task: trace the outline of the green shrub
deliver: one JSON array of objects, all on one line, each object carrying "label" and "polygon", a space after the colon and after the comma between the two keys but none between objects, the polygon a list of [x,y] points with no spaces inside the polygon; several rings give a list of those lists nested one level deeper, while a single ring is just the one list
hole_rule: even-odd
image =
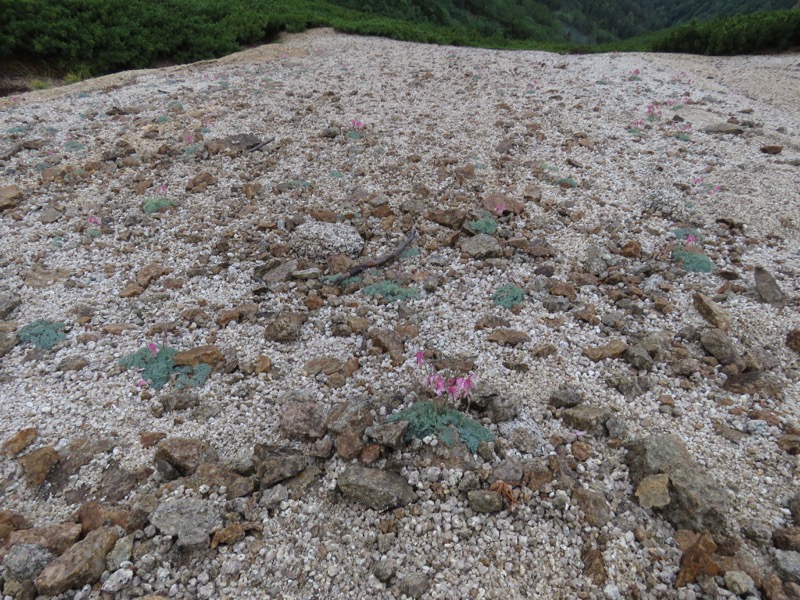
[{"label": "green shrub", "polygon": [[428,436],[435,435],[448,446],[452,446],[455,441],[452,436],[451,426],[458,432],[459,436],[471,452],[475,453],[481,441],[491,442],[494,438],[494,434],[483,426],[469,418],[462,412],[430,402],[418,402],[409,407],[389,417],[387,421],[408,421],[409,425],[406,434],[406,441],[416,438],[422,439]]},{"label": "green shrub", "polygon": [[141,209],[147,214],[152,214],[157,212],[161,212],[173,207],[174,203],[170,199],[163,197],[151,197],[144,201]]},{"label": "green shrub", "polygon": [[704,254],[698,250],[681,245],[672,250],[672,258],[680,263],[683,269],[690,272],[709,273],[714,270],[714,263]]},{"label": "green shrub", "polygon": [[474,232],[489,235],[493,235],[496,231],[498,227],[497,221],[487,212],[478,220],[469,222],[469,226]]},{"label": "green shrub", "polygon": [[67,338],[63,331],[66,325],[64,322],[55,322],[44,319],[39,319],[23,327],[17,332],[17,336],[20,341],[24,343],[29,343],[39,348],[49,350],[59,342]]},{"label": "green shrub", "polygon": [[418,291],[414,289],[399,285],[390,281],[385,280],[380,282],[367,286],[362,290],[366,294],[372,296],[380,295],[388,302],[400,301],[410,299],[418,299],[420,296]]},{"label": "green shrub", "polygon": [[512,284],[507,284],[500,287],[493,296],[493,301],[495,305],[508,309],[523,302],[525,297],[525,291],[521,288]]},{"label": "green shrub", "polygon": [[174,376],[176,386],[179,390],[185,387],[198,387],[203,385],[211,372],[211,366],[202,363],[196,366],[177,366],[172,358],[179,352],[173,348],[162,346],[156,346],[155,350],[145,347],[121,359],[118,364],[127,369],[133,368],[141,372],[143,378],[149,381],[156,390],[162,389]]}]

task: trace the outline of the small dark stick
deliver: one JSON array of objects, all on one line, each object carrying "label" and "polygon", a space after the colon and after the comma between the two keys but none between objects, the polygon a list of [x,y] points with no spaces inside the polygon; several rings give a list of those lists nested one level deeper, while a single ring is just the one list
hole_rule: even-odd
[{"label": "small dark stick", "polygon": [[345,280],[354,276],[368,269],[383,265],[397,259],[402,252],[406,250],[416,237],[417,233],[416,228],[412,226],[412,229],[397,249],[390,253],[377,258],[368,260],[353,267],[344,273],[339,275],[332,279],[331,283],[338,284]]}]

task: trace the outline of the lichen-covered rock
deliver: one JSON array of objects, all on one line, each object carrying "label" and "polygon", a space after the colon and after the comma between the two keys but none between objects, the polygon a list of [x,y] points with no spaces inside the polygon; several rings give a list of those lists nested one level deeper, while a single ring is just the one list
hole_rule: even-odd
[{"label": "lichen-covered rock", "polygon": [[207,501],[194,498],[167,499],[159,505],[150,517],[150,522],[164,534],[178,537],[177,542],[179,546],[189,548],[204,548],[209,544],[212,531],[217,527],[222,527],[222,518],[217,508]]}]

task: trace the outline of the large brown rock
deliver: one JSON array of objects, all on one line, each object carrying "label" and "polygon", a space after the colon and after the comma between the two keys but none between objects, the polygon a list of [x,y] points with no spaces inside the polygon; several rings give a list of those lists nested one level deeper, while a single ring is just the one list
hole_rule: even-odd
[{"label": "large brown rock", "polygon": [[294,440],[315,440],[321,438],[325,435],[325,428],[324,423],[325,411],[320,403],[312,399],[301,399],[308,397],[302,394],[294,394],[290,393],[285,404],[280,408],[280,431],[286,438]]},{"label": "large brown rock", "polygon": [[623,356],[629,348],[628,344],[621,340],[613,340],[603,346],[587,348],[584,351],[584,355],[594,362],[598,362],[605,359],[614,358],[619,358]]},{"label": "large brown rock", "polygon": [[37,487],[45,481],[53,468],[62,459],[59,454],[52,446],[47,446],[33,451],[21,456],[18,460],[29,486],[33,487]]},{"label": "large brown rock", "polygon": [[777,308],[785,306],[787,301],[785,295],[778,285],[773,276],[764,268],[757,266],[754,270],[754,282],[756,290],[760,300]]},{"label": "large brown rock", "polygon": [[7,456],[12,456],[22,451],[35,441],[38,436],[38,429],[35,427],[30,427],[21,430],[11,436],[3,442],[1,453]]},{"label": "large brown rock", "polygon": [[217,452],[210,444],[203,441],[189,438],[176,437],[163,440],[158,444],[154,458],[154,464],[161,474],[168,479],[175,479],[179,476],[187,476],[193,474],[200,464],[207,463],[216,463],[220,461]]},{"label": "large brown rock", "polygon": [[638,487],[650,475],[665,474],[669,476],[669,502],[662,509],[663,514],[676,528],[697,531],[711,531],[717,544],[724,544],[726,551],[736,544],[732,539],[729,517],[730,493],[715,481],[711,475],[698,464],[678,437],[666,434],[658,434],[638,439],[628,444],[626,459],[633,484]]},{"label": "large brown rock", "polygon": [[728,378],[722,386],[723,390],[738,394],[759,394],[766,397],[779,398],[783,392],[783,386],[776,376],[762,371],[748,371]]},{"label": "large brown rock", "polygon": [[375,346],[388,353],[394,366],[399,366],[405,361],[404,350],[404,345],[402,337],[394,331],[386,329],[377,329],[369,332],[369,336],[370,340]]},{"label": "large brown rock", "polygon": [[226,361],[222,352],[215,345],[205,345],[199,347],[179,352],[173,356],[173,361],[175,365],[184,366],[196,366],[203,363],[215,368]]},{"label": "large brown rock", "polygon": [[261,444],[255,444],[254,449],[254,455],[253,459],[256,475],[260,481],[261,489],[266,489],[305,470],[309,463],[308,458],[300,451]]},{"label": "large brown rock", "polygon": [[4,510],[0,510],[0,548],[4,545],[11,533],[15,531],[29,529],[31,526],[23,515],[12,511]]},{"label": "large brown rock", "polygon": [[724,330],[728,328],[731,322],[731,316],[715,302],[711,298],[704,294],[696,292],[693,297],[694,307],[703,318],[712,326]]},{"label": "large brown rock", "polygon": [[17,206],[22,197],[22,191],[15,185],[6,186],[0,187],[0,212]]},{"label": "large brown rock", "polygon": [[502,328],[494,330],[487,338],[488,340],[502,345],[516,346],[517,345],[526,343],[531,341],[530,337],[526,332]]},{"label": "large brown rock", "polygon": [[339,477],[338,487],[348,497],[376,510],[380,511],[399,506],[404,506],[416,500],[417,497],[413,489],[403,477],[396,473],[352,465]]},{"label": "large brown rock", "polygon": [[120,537],[117,527],[102,527],[90,533],[84,540],[73,545],[57,559],[45,567],[35,581],[36,587],[40,594],[48,596],[58,595],[72,588],[78,587],[97,581],[106,568],[106,557]]},{"label": "large brown rock", "polygon": [[710,534],[704,532],[697,540],[683,555],[681,559],[679,572],[676,580],[675,587],[680,588],[690,583],[694,583],[700,574],[706,574],[715,576],[721,573],[718,565],[714,561],[713,556],[717,547]]},{"label": "large brown rock", "polygon": [[715,358],[723,365],[734,364],[742,360],[731,339],[719,329],[711,329],[702,333],[700,337],[700,342],[704,349]]},{"label": "large brown rock", "polygon": [[248,495],[254,491],[254,483],[252,479],[240,475],[230,470],[218,465],[205,463],[200,465],[190,477],[182,480],[186,486],[195,489],[203,485],[205,485],[212,489],[222,487],[226,487],[226,498],[231,499]]},{"label": "large brown rock", "polygon": [[573,498],[583,513],[586,523],[591,526],[600,528],[607,524],[611,517],[611,510],[607,501],[601,492],[577,487],[573,494]]},{"label": "large brown rock", "polygon": [[80,524],[72,523],[64,523],[55,525],[26,529],[20,528],[16,531],[9,533],[7,546],[11,546],[19,543],[40,545],[56,555],[62,554],[77,541],[82,532],[82,528]]}]

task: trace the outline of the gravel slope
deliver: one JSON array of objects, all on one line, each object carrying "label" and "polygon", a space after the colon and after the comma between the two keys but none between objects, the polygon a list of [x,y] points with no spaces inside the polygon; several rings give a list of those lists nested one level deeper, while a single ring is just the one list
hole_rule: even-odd
[{"label": "gravel slope", "polygon": [[[336,484],[349,463],[338,456],[318,462],[319,478],[274,508],[252,508],[264,531],[181,561],[155,532],[159,575],[132,560],[137,579],[114,593],[119,597],[159,593],[173,597],[394,598],[413,591],[410,576],[424,574],[428,598],[693,598],[706,594],[696,583],[674,589],[681,554],[672,525],[655,511],[638,506],[625,458],[625,442],[662,433],[676,434],[707,475],[731,493],[730,517],[736,529],[757,523],[770,529],[792,525],[786,501],[797,492],[796,458],[777,444],[800,427],[800,355],[786,345],[787,334],[798,327],[800,195],[800,58],[796,55],[718,58],[641,54],[578,56],[427,46],[315,30],[217,61],[117,75],[0,101],[0,183],[21,192],[0,215],[0,293],[20,299],[1,324],[7,338],[38,318],[65,322],[66,338],[47,351],[21,342],[0,357],[0,441],[30,426],[39,430],[34,445],[68,452],[70,442],[82,437],[112,442],[52,493],[30,486],[14,455],[0,459],[1,503],[38,526],[70,519],[81,501],[91,500],[107,468],[135,471],[153,463],[153,449],[142,446],[141,432],[202,439],[215,447],[226,464],[241,464],[256,442],[310,451],[311,444],[286,438],[279,429],[286,391],[305,390],[326,410],[365,395],[377,419],[422,394],[414,355],[472,356],[479,387],[494,389],[519,409],[512,421],[482,417],[497,437],[493,455],[431,471],[430,441],[384,454],[374,466],[397,471],[416,488],[418,500],[398,514],[374,511],[341,495]],[[296,234],[301,223],[332,218],[357,229],[365,244],[355,263],[393,251],[415,225],[415,250],[385,267],[367,270],[363,285],[389,279],[419,290],[419,299],[389,304],[355,286],[340,293],[313,274],[267,285],[252,276],[266,265],[299,257],[299,266],[329,274],[330,256]],[[178,351],[214,344],[225,361],[193,394],[198,405],[182,411],[164,410],[161,392],[117,364],[121,358],[163,340]],[[572,488],[554,481],[535,491],[519,489],[516,510],[482,515],[458,489],[466,471],[475,471],[486,488],[499,464],[542,465],[551,457],[573,457],[580,441],[588,442],[588,456],[572,465]],[[732,321],[726,333],[741,356],[735,364],[721,366],[685,328],[710,329],[692,302],[696,291],[711,296]],[[576,432],[547,401],[553,389],[572,384],[589,404],[611,410],[618,432]],[[619,357],[593,362],[584,351],[621,338],[631,347],[649,333],[666,337],[665,356],[640,373]],[[497,221],[498,256],[472,256],[465,244],[474,232],[441,225],[431,212],[443,209]],[[394,362],[368,334],[334,335],[334,323],[349,316],[366,318],[369,329],[398,329],[405,343],[403,359]],[[265,336],[265,328],[282,310],[309,314],[297,339],[285,343]],[[308,375],[307,361],[323,356],[359,362],[338,388],[324,375]],[[780,390],[740,394],[722,388],[729,377],[756,370],[767,372]],[[602,526],[591,525],[573,495],[582,487],[601,494],[610,512]],[[774,306],[760,301],[752,281],[756,265],[772,273],[787,300]],[[670,253],[682,243],[714,262],[712,273],[686,273]],[[212,141],[243,132],[269,142],[257,151],[215,150]],[[769,545],[744,538],[743,548],[766,578],[774,560]],[[493,295],[504,283],[521,287],[527,296],[513,311],[494,306]],[[607,379],[647,376],[650,388],[624,396]],[[504,328],[527,334],[529,341],[515,345],[490,340],[491,333]],[[159,489],[163,477],[155,471],[122,504]],[[587,574],[586,547],[600,549],[603,578]],[[141,204],[155,195],[173,201],[173,209],[148,215]],[[217,323],[224,310],[256,304],[224,327]],[[507,320],[506,326],[476,330],[476,321],[488,315]],[[271,371],[253,373],[259,355],[271,359]],[[698,361],[686,376],[675,371],[681,359]],[[383,584],[376,573],[394,566],[398,575]],[[709,133],[705,129],[725,123],[739,132]],[[141,273],[152,262],[163,266],[153,278]],[[100,597],[100,584],[74,597]],[[528,246],[535,241],[549,250],[539,257]]]}]

